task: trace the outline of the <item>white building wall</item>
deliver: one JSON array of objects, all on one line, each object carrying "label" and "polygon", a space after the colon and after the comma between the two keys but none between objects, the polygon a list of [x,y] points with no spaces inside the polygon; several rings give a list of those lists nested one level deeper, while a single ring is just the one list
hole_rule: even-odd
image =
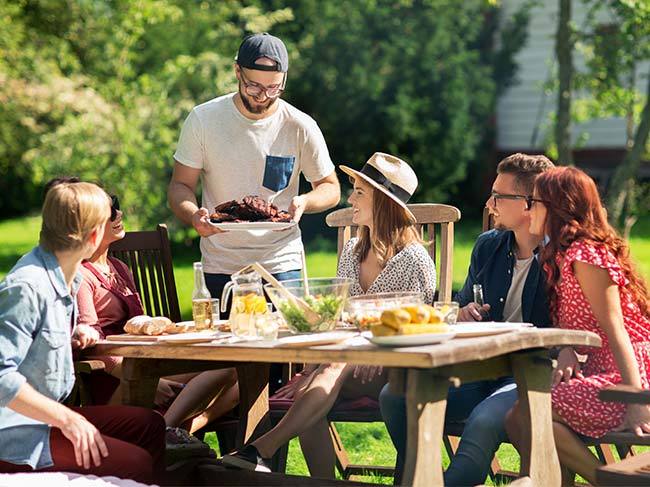
[{"label": "white building wall", "polygon": [[[553,137],[553,129],[550,117],[556,108],[557,96],[556,91],[544,90],[544,86],[552,77],[557,69],[554,50],[558,10],[558,0],[544,0],[531,11],[528,40],[515,58],[519,67],[514,84],[504,92],[497,104],[497,148],[505,151],[515,149],[535,149],[542,150]],[[625,146],[625,121],[621,118],[610,117],[579,125],[573,125],[572,135],[575,143],[584,134],[588,135],[586,142],[581,142],[579,148],[619,148]],[[582,1],[574,0],[573,5],[572,19],[579,27],[583,25],[586,9]],[[525,0],[501,0],[504,21],[523,4]],[[645,93],[647,79],[648,65],[645,65],[637,79],[639,92]],[[578,70],[585,65],[577,49],[574,53],[574,64]]]}]

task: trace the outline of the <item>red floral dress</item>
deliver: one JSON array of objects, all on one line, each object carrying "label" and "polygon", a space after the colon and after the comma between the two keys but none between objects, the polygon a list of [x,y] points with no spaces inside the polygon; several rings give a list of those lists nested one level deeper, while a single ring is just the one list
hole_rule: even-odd
[{"label": "red floral dress", "polygon": [[626,287],[629,281],[625,276],[615,256],[603,246],[576,240],[567,250],[562,261],[562,256],[558,256],[561,278],[557,288],[558,296],[558,326],[563,328],[590,331],[599,335],[602,340],[601,349],[588,347],[576,349],[578,353],[588,355],[588,359],[582,369],[585,379],[572,378],[568,383],[560,383],[552,390],[552,403],[555,410],[574,431],[586,436],[598,438],[620,425],[623,421],[627,406],[621,403],[601,402],[598,398],[598,393],[602,389],[622,381],[605,333],[598,324],[574,274],[572,265],[574,261],[585,262],[607,270],[613,282],[618,285],[625,328],[630,338],[638,364],[643,389],[649,389],[650,353],[650,318],[644,314],[632,298]]}]

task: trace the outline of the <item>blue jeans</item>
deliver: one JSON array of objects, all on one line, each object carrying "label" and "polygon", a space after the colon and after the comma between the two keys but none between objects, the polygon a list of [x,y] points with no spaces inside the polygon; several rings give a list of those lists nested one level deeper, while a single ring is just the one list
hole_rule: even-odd
[{"label": "blue jeans", "polygon": [[[464,431],[457,451],[444,475],[445,485],[460,486],[482,484],[488,475],[491,461],[502,442],[507,440],[504,422],[506,413],[513,407],[517,397],[516,385],[513,378],[508,377],[490,381],[481,381],[465,384],[458,388],[449,388],[445,422],[465,421]],[[397,460],[395,478],[395,483],[400,484],[405,460],[407,422],[405,396],[390,394],[387,384],[382,390],[379,397],[381,412],[389,433],[397,451]]]}]

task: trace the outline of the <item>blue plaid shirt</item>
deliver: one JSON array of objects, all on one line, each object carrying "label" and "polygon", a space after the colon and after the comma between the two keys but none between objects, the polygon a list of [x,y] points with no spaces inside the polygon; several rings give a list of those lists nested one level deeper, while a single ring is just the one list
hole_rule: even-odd
[{"label": "blue plaid shirt", "polygon": [[73,294],[69,292],[56,256],[39,246],[23,256],[0,284],[0,460],[16,464],[26,464],[34,468],[45,468],[53,464],[49,443],[50,426],[22,415],[7,407],[22,386],[26,382],[43,395],[60,402],[68,396],[74,384],[74,376],[71,343],[72,324],[76,321],[76,305],[75,296],[81,280],[79,273],[73,281]]}]

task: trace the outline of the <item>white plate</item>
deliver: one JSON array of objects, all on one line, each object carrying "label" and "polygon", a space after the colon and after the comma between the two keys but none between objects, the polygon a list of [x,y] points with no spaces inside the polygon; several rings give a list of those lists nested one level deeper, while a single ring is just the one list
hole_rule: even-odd
[{"label": "white plate", "polygon": [[229,337],[232,334],[222,332],[207,330],[202,331],[183,333],[179,334],[165,335],[161,336],[157,343],[176,344],[182,344],[205,343],[215,340]]},{"label": "white plate", "polygon": [[382,346],[392,346],[396,347],[403,346],[413,346],[426,345],[440,343],[450,340],[456,335],[453,331],[446,333],[415,334],[409,335],[397,335],[376,337],[372,336],[368,338],[374,344]]},{"label": "white plate", "polygon": [[519,330],[523,328],[533,327],[534,325],[527,323],[487,322],[459,322],[454,325],[450,325],[456,334],[456,338],[467,338],[494,335]]},{"label": "white plate", "polygon": [[296,225],[296,222],[241,222],[237,223],[233,222],[212,223],[212,225],[222,230],[233,231],[239,231],[262,230],[268,231],[275,230],[283,230]]},{"label": "white plate", "polygon": [[304,347],[329,344],[338,343],[357,335],[357,332],[345,331],[335,331],[314,333],[300,334],[288,336],[278,339],[278,341],[282,347]]}]

